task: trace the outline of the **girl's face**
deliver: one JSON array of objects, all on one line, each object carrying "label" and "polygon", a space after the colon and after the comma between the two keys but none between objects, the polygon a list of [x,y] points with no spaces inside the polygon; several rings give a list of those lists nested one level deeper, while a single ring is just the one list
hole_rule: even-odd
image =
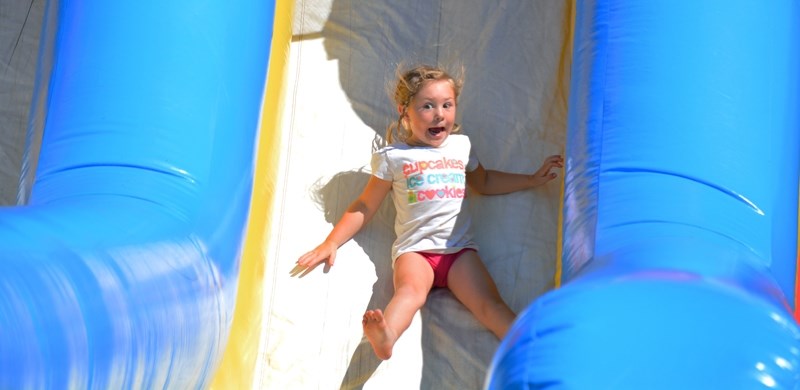
[{"label": "girl's face", "polygon": [[409,103],[406,113],[407,124],[410,128],[412,133],[406,142],[412,145],[439,147],[446,139],[453,128],[456,112],[456,97],[451,83],[447,80],[428,81]]}]

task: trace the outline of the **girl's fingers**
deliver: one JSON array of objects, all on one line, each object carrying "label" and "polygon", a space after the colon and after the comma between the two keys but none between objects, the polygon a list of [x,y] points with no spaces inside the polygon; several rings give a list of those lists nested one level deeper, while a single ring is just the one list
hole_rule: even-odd
[{"label": "girl's fingers", "polygon": [[323,261],[325,261],[332,266],[335,260],[336,252],[328,253],[318,251],[320,250],[315,249],[303,255],[298,259],[296,263],[301,266],[306,267],[312,267]]},{"label": "girl's fingers", "polygon": [[318,262],[315,258],[316,258],[316,255],[314,251],[306,253],[302,256],[301,256],[297,262],[297,264],[304,266],[310,266]]}]

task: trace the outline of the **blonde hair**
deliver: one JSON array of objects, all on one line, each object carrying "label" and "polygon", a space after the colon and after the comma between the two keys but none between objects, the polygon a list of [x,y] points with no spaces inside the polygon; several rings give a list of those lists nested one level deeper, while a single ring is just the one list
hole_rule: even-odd
[{"label": "blonde hair", "polygon": [[[463,79],[451,76],[448,72],[439,67],[427,65],[420,65],[402,72],[398,68],[397,75],[397,82],[392,97],[396,105],[400,110],[397,121],[389,124],[386,131],[386,141],[389,145],[395,141],[404,141],[411,136],[411,130],[405,126],[404,121],[407,112],[408,106],[417,93],[429,82],[445,80],[449,82],[453,89],[456,101],[457,101],[463,86]],[[460,125],[456,123],[453,127],[452,133],[457,133],[460,129]]]}]

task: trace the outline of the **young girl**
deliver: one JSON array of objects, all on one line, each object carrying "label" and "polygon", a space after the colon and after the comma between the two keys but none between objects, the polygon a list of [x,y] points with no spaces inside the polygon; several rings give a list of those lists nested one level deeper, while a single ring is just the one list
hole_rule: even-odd
[{"label": "young girl", "polygon": [[[470,219],[465,203],[466,185],[481,194],[503,194],[535,187],[548,182],[557,176],[550,170],[564,166],[562,158],[557,155],[547,157],[540,168],[532,175],[516,174],[484,169],[471,152],[468,136],[457,134],[460,126],[455,123],[457,103],[462,83],[438,67],[418,66],[400,75],[394,95],[400,117],[387,129],[387,141],[390,145],[376,152],[372,159],[372,176],[360,196],[353,202],[325,240],[314,249],[298,258],[298,266],[312,267],[325,260],[330,267],[334,264],[337,249],[355,235],[370,219],[391,191],[397,214],[395,228],[397,236],[392,248],[395,292],[383,313],[380,309],[366,311],[362,321],[365,334],[378,358],[390,359],[394,344],[410,324],[415,313],[423,306],[432,287],[447,287],[473,314],[485,326],[499,338],[503,338],[516,316],[501,298],[495,284],[480,258],[470,231]],[[394,139],[395,128],[398,138]]]}]

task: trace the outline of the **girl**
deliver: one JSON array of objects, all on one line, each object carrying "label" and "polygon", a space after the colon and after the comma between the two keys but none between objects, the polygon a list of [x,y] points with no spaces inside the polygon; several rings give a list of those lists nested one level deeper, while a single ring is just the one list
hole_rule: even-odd
[{"label": "girl", "polygon": [[470,220],[465,203],[466,187],[483,194],[503,194],[535,187],[548,182],[557,176],[551,169],[563,167],[563,159],[557,155],[547,157],[540,168],[532,175],[516,174],[484,169],[472,153],[468,136],[458,134],[459,125],[455,123],[457,103],[462,83],[440,68],[420,65],[400,75],[394,94],[399,117],[387,130],[387,146],[372,155],[372,176],[360,196],[353,202],[325,240],[314,249],[300,257],[297,263],[303,267],[312,267],[324,261],[330,266],[334,265],[337,249],[355,235],[370,219],[391,191],[397,213],[395,228],[397,236],[392,248],[395,292],[383,313],[380,309],[366,311],[362,321],[364,332],[379,359],[390,359],[395,342],[408,327],[433,287],[447,287],[485,327],[502,339],[516,316],[501,298],[495,284],[480,258],[470,231]]}]

